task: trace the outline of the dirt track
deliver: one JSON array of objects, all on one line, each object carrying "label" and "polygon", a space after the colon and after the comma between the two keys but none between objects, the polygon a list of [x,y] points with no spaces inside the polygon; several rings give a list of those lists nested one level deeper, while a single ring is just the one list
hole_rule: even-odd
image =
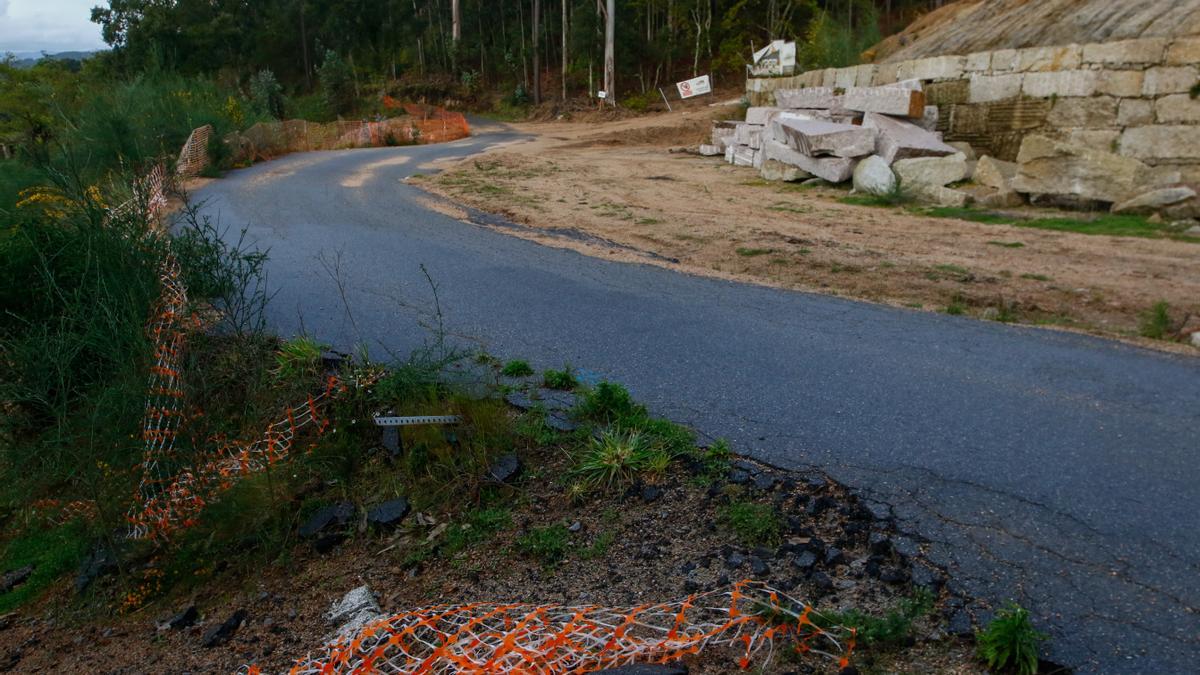
[{"label": "dirt track", "polygon": [[[535,139],[447,165],[445,172],[423,182],[431,191],[534,228],[523,236],[613,259],[625,259],[673,266],[683,271],[938,311],[959,311],[980,317],[1070,328],[1170,349],[1187,347],[1137,337],[1144,314],[1155,302],[1166,300],[1177,325],[1200,316],[1200,245],[1175,240],[1087,235],[923,216],[903,210],[841,204],[846,190],[764,183],[752,169],[732,167],[720,160],[670,150],[697,143],[706,135],[710,118],[735,115],[737,109],[700,109],[613,122],[561,122],[516,125]],[[592,243],[553,234],[562,227],[592,235]]]}]

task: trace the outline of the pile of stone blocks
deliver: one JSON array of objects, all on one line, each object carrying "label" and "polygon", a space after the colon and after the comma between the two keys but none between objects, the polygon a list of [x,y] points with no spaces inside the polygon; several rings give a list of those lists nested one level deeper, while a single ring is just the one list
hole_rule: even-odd
[{"label": "pile of stone blocks", "polygon": [[756,168],[765,180],[799,181],[816,178],[835,184],[854,180],[855,190],[878,194],[894,191],[898,183],[917,197],[943,204],[964,204],[970,197],[945,186],[971,176],[973,155],[944,142],[936,129],[936,108],[928,107],[919,81],[908,81],[881,87],[852,87],[844,89],[816,87],[776,91],[777,106],[748,108],[745,122],[714,122],[711,143],[700,147],[703,155],[724,155],[729,164]]}]

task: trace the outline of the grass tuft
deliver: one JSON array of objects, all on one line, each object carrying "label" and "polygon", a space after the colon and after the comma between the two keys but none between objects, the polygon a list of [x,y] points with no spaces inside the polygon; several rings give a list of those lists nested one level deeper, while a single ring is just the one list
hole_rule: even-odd
[{"label": "grass tuft", "polygon": [[1171,329],[1171,320],[1169,312],[1169,304],[1165,301],[1158,301],[1143,316],[1140,328],[1140,334],[1144,337],[1160,340],[1166,338]]},{"label": "grass tuft", "polygon": [[521,360],[510,360],[505,364],[501,370],[501,374],[507,377],[527,377],[533,375],[534,371],[528,362]]},{"label": "grass tuft", "polygon": [[1027,610],[1014,604],[1006,608],[1000,610],[987,628],[977,634],[977,655],[993,671],[1013,670],[1020,675],[1034,675],[1038,670],[1038,643],[1047,639],[1047,636],[1035,630]]},{"label": "grass tuft", "polygon": [[774,508],[769,504],[750,502],[735,502],[722,509],[720,516],[721,520],[737,537],[742,544],[749,547],[778,545],[781,540],[782,525]]}]

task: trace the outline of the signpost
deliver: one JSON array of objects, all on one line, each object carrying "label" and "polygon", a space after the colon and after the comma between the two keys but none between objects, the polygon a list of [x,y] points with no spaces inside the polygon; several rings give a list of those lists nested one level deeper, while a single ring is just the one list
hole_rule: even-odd
[{"label": "signpost", "polygon": [[696,96],[711,93],[712,91],[711,81],[709,75],[705,75],[677,83],[677,88],[682,99],[687,99]]},{"label": "signpost", "polygon": [[796,67],[796,45],[794,41],[775,40],[753,54],[753,64],[749,67],[751,75],[755,77],[792,75]]}]

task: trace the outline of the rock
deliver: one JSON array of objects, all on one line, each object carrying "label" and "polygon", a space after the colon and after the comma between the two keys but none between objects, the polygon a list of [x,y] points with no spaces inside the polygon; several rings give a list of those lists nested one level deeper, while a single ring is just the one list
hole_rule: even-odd
[{"label": "rock", "polygon": [[348,591],[344,597],[332,605],[330,611],[326,613],[326,619],[332,624],[338,627],[335,633],[335,637],[350,637],[355,635],[367,624],[383,616],[382,611],[368,586],[364,585]]},{"label": "rock", "polygon": [[744,565],[747,559],[740,552],[734,551],[725,559],[726,566],[732,569],[737,569]]},{"label": "rock", "polygon": [[1011,182],[1017,172],[1017,164],[1010,162],[1006,162],[986,155],[978,160],[972,179],[975,183],[1004,191],[1012,191]]},{"label": "rock", "polygon": [[574,521],[567,528],[570,533],[580,533],[583,529],[583,524],[579,521]]},{"label": "rock", "polygon": [[298,534],[302,537],[306,538],[318,535],[333,527],[344,527],[354,515],[354,506],[349,502],[342,502],[320,508],[299,527]]},{"label": "rock", "polygon": [[1183,202],[1196,197],[1196,192],[1187,186],[1151,190],[1113,206],[1112,212],[1117,214],[1146,215],[1153,213],[1163,208]]},{"label": "rock", "polygon": [[801,181],[810,178],[811,174],[799,168],[774,159],[768,159],[764,158],[760,171],[760,175],[764,180],[773,181],[792,182]]},{"label": "rock", "polygon": [[[874,113],[866,113],[862,124],[863,128],[872,128],[877,130],[875,153],[889,165],[898,160],[925,157],[943,157],[957,154],[961,151],[945,143],[933,133],[911,123]],[[972,150],[969,155],[963,154],[967,159],[974,159],[974,154]]]},{"label": "rock", "polygon": [[157,631],[180,630],[193,626],[199,620],[199,613],[195,605],[193,604],[176,614],[157,624]]},{"label": "rock", "polygon": [[1190,335],[1190,341],[1191,345],[1195,347],[1200,348],[1200,331],[1194,332]]},{"label": "rock", "polygon": [[729,146],[732,150],[732,158],[731,163],[737,166],[742,166],[751,167],[756,165],[756,161],[757,151],[755,149],[745,145]]},{"label": "rock", "polygon": [[853,173],[853,187],[856,192],[873,195],[885,195],[895,189],[896,183],[896,177],[888,162],[878,155],[873,155],[859,162]]},{"label": "rock", "polygon": [[1138,192],[1143,179],[1149,172],[1149,167],[1134,158],[1121,156],[1105,150],[1065,142],[1034,134],[1024,137],[1018,157],[1018,170],[1010,185],[1017,192],[1042,196],[1068,197],[1105,203],[1123,202]]},{"label": "rock", "polygon": [[758,149],[761,145],[762,137],[765,130],[765,125],[758,124],[742,123],[735,129],[734,142],[742,146],[747,146],[754,149]]},{"label": "rock", "polygon": [[830,547],[825,552],[823,564],[828,567],[832,567],[844,563],[845,559],[844,553],[838,548],[834,547]]},{"label": "rock", "polygon": [[567,433],[573,432],[578,429],[578,425],[562,414],[558,412],[547,414],[544,419],[546,426],[556,431]]},{"label": "rock", "polygon": [[[835,157],[810,157],[786,145],[773,141],[766,141],[763,150],[764,160],[776,160],[792,166],[798,167],[806,172],[831,183],[841,183],[851,178],[855,164],[855,160],[847,158]],[[805,185],[810,182],[806,180]]]},{"label": "rock", "polygon": [[868,544],[869,550],[873,553],[884,555],[890,553],[892,547],[890,537],[884,533],[880,532],[873,532],[869,535]]},{"label": "rock", "polygon": [[401,497],[393,500],[386,501],[371,508],[367,515],[367,523],[381,528],[393,528],[400,524],[410,511],[410,504],[407,498]]},{"label": "rock", "polygon": [[211,648],[219,646],[229,641],[245,621],[247,617],[247,612],[243,609],[239,609],[224,622],[210,628],[204,635],[201,643],[204,648]]},{"label": "rock", "polygon": [[833,580],[825,573],[821,571],[816,571],[811,576],[811,580],[818,589],[825,590],[829,590],[834,587]]},{"label": "rock", "polygon": [[802,572],[806,573],[812,570],[817,561],[817,557],[812,551],[805,551],[792,559],[792,565]]},{"label": "rock", "polygon": [[648,485],[641,490],[641,497],[645,503],[651,503],[657,501],[662,495],[662,491],[658,486]]},{"label": "rock", "polygon": [[936,132],[940,117],[940,112],[938,106],[930,106],[926,105],[922,118],[915,121],[916,125],[925,130],[932,133]]},{"label": "rock", "polygon": [[753,477],[753,484],[756,489],[764,491],[769,491],[775,486],[777,479],[774,475],[763,473]]},{"label": "rock", "polygon": [[345,541],[347,537],[344,533],[339,532],[335,532],[322,535],[314,540],[312,546],[319,554],[326,554],[332,551],[339,545]]},{"label": "rock", "polygon": [[910,569],[910,576],[913,586],[917,588],[921,588],[933,591],[938,589],[944,584],[944,580],[939,572],[922,563],[913,563]]},{"label": "rock", "polygon": [[715,146],[723,150],[727,148],[733,140],[737,125],[742,123],[737,121],[714,121],[710,135],[711,145]]},{"label": "rock", "polygon": [[522,464],[520,458],[514,453],[510,453],[501,457],[489,466],[487,473],[486,478],[493,481],[501,483],[511,483],[519,476],[522,470]]},{"label": "rock", "polygon": [[505,401],[510,405],[524,411],[531,410],[537,406],[537,402],[532,399],[528,394],[522,391],[512,391],[505,395]]},{"label": "rock", "polygon": [[82,593],[96,580],[108,574],[116,572],[118,568],[116,560],[110,550],[105,545],[98,545],[92,552],[81,564],[75,580],[75,588],[77,593]]},{"label": "rock", "polygon": [[971,637],[974,633],[971,618],[965,610],[959,609],[950,616],[947,626],[947,631],[952,635],[959,637]]},{"label": "rock", "polygon": [[777,104],[783,108],[800,109],[839,109],[844,108],[842,96],[836,94],[835,88],[827,87],[816,87],[812,88],[792,89],[781,89],[775,91],[775,99]]},{"label": "rock", "polygon": [[741,485],[746,484],[750,482],[750,474],[745,470],[733,468],[729,471],[728,478],[730,483]]},{"label": "rock", "polygon": [[15,588],[26,582],[35,570],[34,565],[27,565],[21,568],[7,572],[0,579],[0,594],[4,594],[10,592]]},{"label": "rock", "polygon": [[967,206],[972,200],[970,193],[960,190],[938,186],[928,186],[930,187],[912,189],[912,193],[918,199],[923,202],[939,206],[961,208]]},{"label": "rock", "polygon": [[769,569],[766,563],[760,558],[756,556],[752,556],[747,559],[750,571],[753,576],[761,578],[766,576],[769,572]]},{"label": "rock", "polygon": [[902,187],[914,190],[920,190],[933,187],[942,187],[965,179],[968,175],[967,158],[959,153],[949,156],[916,158],[899,160],[892,165],[892,169],[901,182]]},{"label": "rock", "polygon": [[905,583],[908,579],[908,575],[904,570],[893,566],[888,566],[883,568],[879,576],[880,580],[886,583],[896,584]]},{"label": "rock", "polygon": [[809,157],[827,157],[854,158],[869,155],[875,151],[877,130],[865,127],[812,120],[783,119],[772,123],[772,134],[777,137],[781,136],[786,139],[787,146]]},{"label": "rock", "polygon": [[864,112],[871,112],[918,119],[923,118],[925,106],[925,95],[922,91],[896,86],[888,87],[852,87],[847,89],[844,95],[843,106],[848,110]]},{"label": "rock", "polygon": [[979,158],[973,147],[970,143],[962,141],[958,141],[954,142],[947,142],[946,145],[954,149],[955,151],[963,154],[969,162],[975,161]]},{"label": "rock", "polygon": [[701,144],[698,148],[699,154],[703,156],[717,156],[721,155],[725,152],[720,146],[709,144]]}]

